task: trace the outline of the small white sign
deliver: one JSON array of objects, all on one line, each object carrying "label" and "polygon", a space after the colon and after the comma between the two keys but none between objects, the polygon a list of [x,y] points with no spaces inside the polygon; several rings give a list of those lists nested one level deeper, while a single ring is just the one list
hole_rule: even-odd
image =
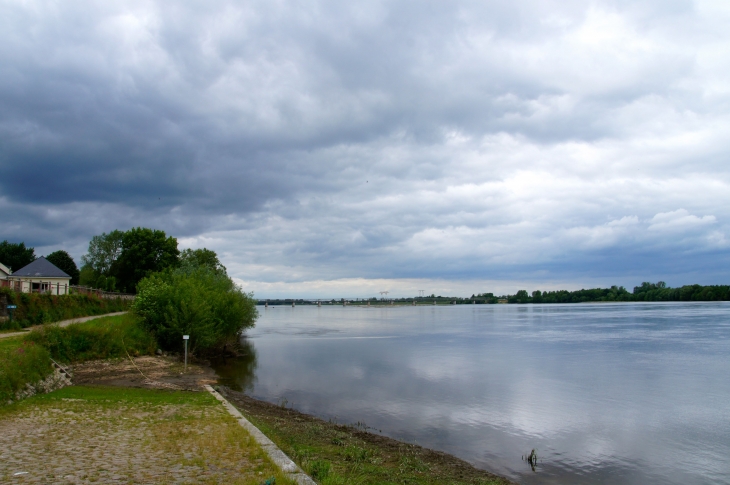
[{"label": "small white sign", "polygon": [[183,335],[183,339],[186,340],[190,339],[189,338],[189,335]]}]

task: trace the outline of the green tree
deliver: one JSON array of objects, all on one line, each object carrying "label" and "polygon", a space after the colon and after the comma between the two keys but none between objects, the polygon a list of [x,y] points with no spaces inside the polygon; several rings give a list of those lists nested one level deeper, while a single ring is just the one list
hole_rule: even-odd
[{"label": "green tree", "polygon": [[58,250],[46,256],[46,259],[71,277],[70,283],[77,286],[79,282],[80,272],[73,258],[64,250]]},{"label": "green tree", "polygon": [[177,268],[169,268],[165,271],[151,274],[139,282],[137,294],[132,309],[143,318],[146,326],[154,334],[162,348],[170,350],[180,350],[183,344],[182,335],[190,335],[190,351],[210,351],[227,344],[235,343],[244,329],[252,327],[258,315],[252,294],[246,294],[227,276],[206,266],[193,267],[185,266]]},{"label": "green tree", "polygon": [[188,266],[196,268],[202,266],[207,267],[215,271],[227,275],[225,266],[222,265],[214,251],[203,248],[201,249],[185,249],[180,254],[180,263],[181,267]]},{"label": "green tree", "polygon": [[11,270],[16,271],[29,264],[35,260],[34,248],[25,246],[24,242],[16,243],[11,243],[5,240],[0,243],[0,262]]},{"label": "green tree", "polygon": [[111,268],[120,255],[122,250],[122,240],[125,232],[118,230],[114,230],[109,233],[103,233],[92,238],[89,244],[88,253],[81,257],[82,266],[88,266],[92,268],[96,274],[94,280],[100,275],[108,275]]},{"label": "green tree", "polygon": [[109,271],[110,275],[116,277],[116,286],[123,291],[134,292],[139,281],[152,273],[162,271],[168,268],[177,266],[179,262],[179,252],[176,238],[166,236],[164,231],[137,227],[123,233],[121,252]]}]

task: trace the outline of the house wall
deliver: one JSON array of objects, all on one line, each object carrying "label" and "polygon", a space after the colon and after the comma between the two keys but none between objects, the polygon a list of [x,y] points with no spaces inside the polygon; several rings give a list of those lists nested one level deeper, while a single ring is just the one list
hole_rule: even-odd
[{"label": "house wall", "polygon": [[[10,282],[20,282],[20,291],[25,293],[38,292],[46,292],[55,295],[67,295],[69,292],[70,279],[64,278],[52,278],[48,277],[42,278],[16,277],[11,277]],[[33,288],[35,282],[39,288],[34,290]]]}]

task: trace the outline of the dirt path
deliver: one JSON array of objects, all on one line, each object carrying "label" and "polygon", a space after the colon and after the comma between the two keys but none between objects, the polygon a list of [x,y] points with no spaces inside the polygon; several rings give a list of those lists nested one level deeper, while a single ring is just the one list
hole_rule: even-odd
[{"label": "dirt path", "polygon": [[[65,327],[74,323],[79,323],[99,318],[120,315],[127,313],[128,312],[115,312],[106,314],[83,317],[65,320],[58,322],[53,322],[50,324],[56,324],[62,327]],[[42,327],[42,325],[30,327],[23,331],[8,333],[0,333],[0,339],[3,338],[13,337],[22,335],[26,335],[28,332],[34,328]]]}]

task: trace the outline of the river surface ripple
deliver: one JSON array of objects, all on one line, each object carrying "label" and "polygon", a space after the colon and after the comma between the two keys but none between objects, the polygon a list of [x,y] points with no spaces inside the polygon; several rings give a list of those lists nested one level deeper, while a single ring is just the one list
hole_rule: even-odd
[{"label": "river surface ripple", "polygon": [[[287,403],[300,411],[344,423],[363,422],[382,434],[447,452],[524,484],[730,484],[730,303],[658,303],[547,305],[478,305],[402,307],[261,307],[257,325],[242,339],[248,355],[215,365],[221,382],[272,403]],[[540,461],[534,471],[521,457],[535,447]]]}]

